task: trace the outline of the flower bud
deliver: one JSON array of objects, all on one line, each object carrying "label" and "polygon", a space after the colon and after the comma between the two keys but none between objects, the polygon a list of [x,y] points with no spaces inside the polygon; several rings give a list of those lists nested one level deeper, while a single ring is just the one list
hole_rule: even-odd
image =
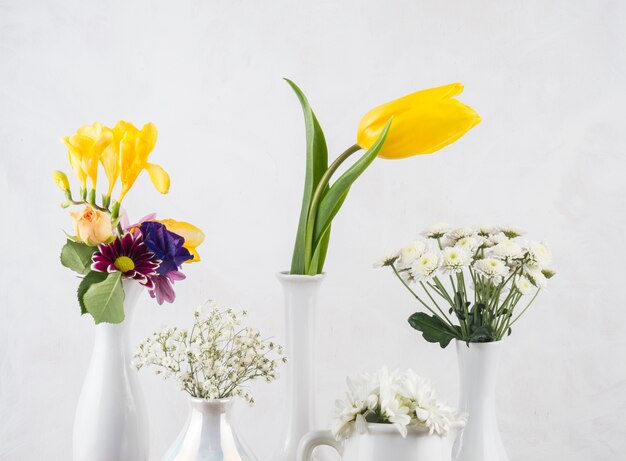
[{"label": "flower bud", "polygon": [[61,171],[55,170],[52,174],[53,178],[55,181],[57,185],[61,190],[66,191],[70,189],[70,187],[68,179],[66,175],[66,174]]}]

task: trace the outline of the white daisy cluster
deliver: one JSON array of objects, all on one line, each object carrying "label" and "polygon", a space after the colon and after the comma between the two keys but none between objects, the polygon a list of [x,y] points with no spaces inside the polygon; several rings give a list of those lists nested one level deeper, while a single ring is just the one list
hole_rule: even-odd
[{"label": "white daisy cluster", "polygon": [[166,327],[152,335],[139,344],[133,363],[137,370],[147,366],[156,367],[155,373],[166,379],[174,378],[178,383],[179,387],[193,397],[207,399],[220,399],[238,396],[246,400],[251,406],[255,402],[251,394],[244,386],[246,382],[261,378],[268,382],[274,381],[278,377],[277,370],[279,363],[287,361],[282,347],[271,341],[263,339],[257,329],[241,326],[247,312],[237,313],[231,309],[221,310],[211,301],[194,312],[194,325],[190,330],[173,327]]},{"label": "white daisy cluster", "polygon": [[[512,324],[518,319],[513,317],[513,309],[524,295],[536,293],[547,285],[547,280],[555,274],[549,267],[551,260],[551,252],[543,243],[526,240],[520,230],[514,227],[500,227],[488,226],[453,228],[444,223],[438,223],[422,233],[422,237],[397,251],[389,253],[377,263],[376,267],[390,267],[423,306],[442,321],[451,335],[459,339],[482,341],[502,339],[503,334],[510,334]],[[447,305],[460,323],[456,326],[437,302]],[[489,325],[489,331],[474,332],[483,324]],[[423,300],[418,292],[423,290]]]},{"label": "white daisy cluster", "polygon": [[393,266],[399,271],[405,280],[409,282],[431,280],[434,276],[452,274],[471,268],[490,281],[498,283],[515,272],[514,284],[527,290],[528,286],[543,288],[554,272],[546,267],[551,263],[551,253],[544,244],[537,242],[527,242],[522,240],[522,232],[515,227],[503,227],[481,226],[476,228],[466,227],[453,229],[444,223],[437,223],[423,233],[424,238],[413,242],[398,251],[391,252],[375,265],[376,267]]},{"label": "white daisy cluster", "polygon": [[373,374],[364,374],[347,380],[348,390],[345,400],[337,400],[332,426],[332,431],[337,440],[349,438],[355,430],[361,434],[367,432],[367,423],[393,424],[405,438],[409,428],[426,430],[431,434],[446,435],[452,423],[466,419],[452,408],[438,400],[434,389],[429,382],[411,370],[389,372],[385,367]]}]

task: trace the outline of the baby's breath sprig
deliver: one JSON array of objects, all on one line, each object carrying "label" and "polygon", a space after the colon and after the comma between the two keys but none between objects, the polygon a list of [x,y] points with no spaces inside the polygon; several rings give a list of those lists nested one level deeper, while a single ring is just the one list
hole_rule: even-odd
[{"label": "baby's breath sprig", "polygon": [[133,363],[137,370],[147,366],[155,367],[155,373],[166,379],[174,378],[178,381],[179,387],[193,397],[207,399],[220,399],[238,396],[246,400],[250,405],[254,404],[253,396],[245,386],[248,382],[261,378],[268,382],[274,381],[278,376],[277,370],[280,362],[286,363],[287,359],[281,346],[268,339],[263,339],[259,331],[249,327],[242,326],[243,320],[247,315],[246,310],[238,313],[231,309],[221,310],[210,300],[206,305],[196,310],[194,314],[194,324],[190,330],[173,327],[166,327],[154,333],[139,344]]}]

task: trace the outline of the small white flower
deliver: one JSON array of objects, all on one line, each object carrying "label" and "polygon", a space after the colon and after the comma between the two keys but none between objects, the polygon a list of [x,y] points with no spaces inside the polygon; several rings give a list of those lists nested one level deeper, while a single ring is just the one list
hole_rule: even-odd
[{"label": "small white flower", "polygon": [[457,228],[447,233],[446,237],[455,242],[461,239],[472,236],[475,232],[474,228],[466,227],[460,227],[462,228]]},{"label": "small white flower", "polygon": [[436,254],[431,252],[427,252],[415,261],[411,268],[410,272],[413,277],[418,280],[422,280],[431,278],[437,271],[439,267],[439,258]]},{"label": "small white flower", "polygon": [[524,274],[530,281],[535,287],[543,288],[547,286],[547,279],[543,273],[543,271],[541,267],[535,264],[529,264],[524,267]]},{"label": "small white flower", "polygon": [[374,263],[374,268],[379,268],[388,266],[392,266],[399,258],[400,256],[398,251],[388,251],[382,259]]},{"label": "small white flower", "polygon": [[507,237],[511,239],[522,236],[524,235],[524,231],[517,227],[517,226],[508,225],[500,228],[500,231],[506,235]]},{"label": "small white flower", "polygon": [[410,265],[427,251],[427,245],[422,241],[417,240],[413,242],[402,249],[400,253],[400,257],[399,262],[401,266],[406,267],[410,266]]},{"label": "small white flower", "polygon": [[523,251],[520,245],[512,240],[506,240],[497,244],[491,248],[491,254],[499,257],[506,258],[517,258],[522,256]]},{"label": "small white flower", "polygon": [[457,248],[463,248],[470,252],[474,252],[480,245],[480,241],[477,237],[471,236],[466,236],[457,240],[454,246]]},{"label": "small white flower", "polygon": [[489,257],[475,261],[474,266],[475,269],[490,279],[494,280],[498,280],[505,277],[509,274],[509,269],[502,260],[495,258]]},{"label": "small white flower", "polygon": [[518,289],[520,293],[524,295],[529,293],[535,288],[534,286],[527,277],[523,276],[516,278],[515,285],[517,289]]},{"label": "small white flower", "polygon": [[424,234],[427,237],[436,239],[444,236],[450,229],[449,224],[442,222],[432,224]]},{"label": "small white flower", "polygon": [[531,261],[532,262],[541,266],[545,266],[550,264],[551,260],[551,253],[547,247],[543,244],[538,242],[531,242],[528,248],[528,255]]},{"label": "small white flower", "polygon": [[448,247],[443,250],[443,268],[448,272],[457,272],[461,270],[468,265],[471,261],[471,257],[470,253],[466,250],[462,248],[452,247]]},{"label": "small white flower", "polygon": [[493,234],[488,237],[487,236],[486,242],[489,246],[493,246],[497,245],[501,243],[504,243],[509,241],[509,239],[504,233],[500,232],[499,233]]}]

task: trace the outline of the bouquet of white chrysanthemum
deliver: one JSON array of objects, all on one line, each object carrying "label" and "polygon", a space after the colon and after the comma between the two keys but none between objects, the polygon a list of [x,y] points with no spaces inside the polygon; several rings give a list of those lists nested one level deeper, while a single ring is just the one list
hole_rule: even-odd
[{"label": "bouquet of white chrysanthemum", "polygon": [[244,386],[246,382],[261,378],[270,383],[278,377],[277,370],[279,363],[288,361],[281,347],[271,341],[262,339],[258,330],[241,326],[243,318],[248,314],[244,311],[239,314],[230,309],[221,311],[213,302],[209,302],[207,314],[202,306],[194,314],[195,321],[191,330],[165,327],[160,331],[154,333],[140,344],[134,357],[134,365],[138,370],[146,366],[156,366],[155,373],[166,379],[172,378],[176,379],[181,389],[193,397],[205,399],[223,399],[235,396],[243,397],[251,406],[255,402],[251,394]]},{"label": "bouquet of white chrysanthemum", "polygon": [[434,389],[429,382],[411,370],[403,372],[397,370],[390,373],[384,368],[373,374],[364,374],[347,380],[348,390],[345,400],[336,400],[336,407],[331,429],[337,440],[349,438],[355,430],[361,434],[367,432],[367,423],[393,424],[405,438],[410,427],[425,430],[432,434],[445,435],[453,423],[465,421],[465,417],[438,399]]},{"label": "bouquet of white chrysanthemum", "polygon": [[[423,234],[425,238],[414,242],[399,251],[391,253],[378,263],[377,267],[390,267],[398,278],[417,300],[431,315],[420,312],[413,314],[409,319],[410,326],[421,332],[426,340],[446,347],[453,338],[468,342],[486,342],[499,341],[506,335],[511,334],[512,327],[531,305],[547,282],[555,273],[548,267],[551,262],[551,254],[545,244],[523,240],[518,229],[506,227],[487,227],[450,229],[447,224],[436,224]],[[518,303],[528,295],[530,299],[520,311],[515,310]]]}]

